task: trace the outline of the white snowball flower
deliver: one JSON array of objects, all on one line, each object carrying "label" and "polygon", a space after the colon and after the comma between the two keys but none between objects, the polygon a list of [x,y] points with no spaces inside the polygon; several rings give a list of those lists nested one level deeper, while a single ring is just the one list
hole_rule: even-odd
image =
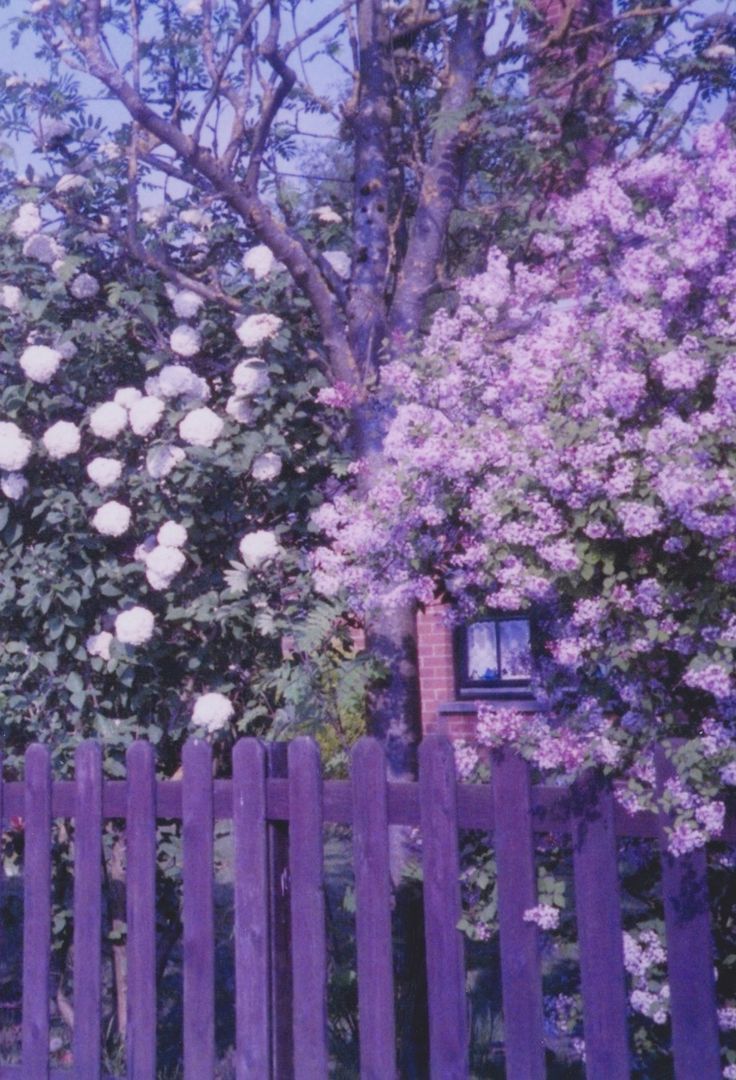
[{"label": "white snowball flower", "polygon": [[160,420],[164,410],[164,403],[160,398],[153,396],[144,396],[131,405],[129,414],[131,427],[134,433],[144,437],[152,432]]},{"label": "white snowball flower", "polygon": [[18,312],[22,298],[21,290],[17,286],[9,285],[5,285],[0,288],[0,305],[13,312]]},{"label": "white snowball flower", "polygon": [[185,451],[179,447],[163,445],[151,448],[146,457],[146,470],[153,479],[163,479],[181,462],[185,459]]},{"label": "white snowball flower", "polygon": [[242,265],[245,270],[251,272],[257,281],[266,277],[273,269],[275,261],[274,255],[266,245],[261,244],[249,249],[242,258]]},{"label": "white snowball flower", "polygon": [[49,266],[63,258],[65,251],[54,238],[38,232],[29,237],[23,245],[23,254]]},{"label": "white snowball flower", "polygon": [[216,692],[210,692],[201,696],[196,700],[193,711],[193,723],[198,726],[205,727],[209,733],[213,733],[225,727],[234,714],[234,709],[229,699],[223,694]]},{"label": "white snowball flower", "polygon": [[155,547],[145,556],[146,576],[149,583],[153,588],[159,590],[167,588],[174,577],[178,574],[185,564],[185,556],[178,547],[160,546]]},{"label": "white snowball flower", "polygon": [[85,178],[78,174],[70,173],[61,177],[55,186],[54,191],[59,194],[63,194],[78,190],[84,187],[86,183]]},{"label": "white snowball flower", "polygon": [[186,543],[187,537],[187,530],[180,524],[173,521],[166,521],[159,529],[157,535],[158,544],[164,547],[180,548]]},{"label": "white snowball flower", "polygon": [[131,520],[131,512],[129,508],[113,499],[99,507],[92,520],[93,527],[104,536],[121,537],[129,528]]},{"label": "white snowball flower", "polygon": [[240,396],[249,396],[256,395],[265,391],[269,385],[270,379],[265,364],[259,359],[243,361],[237,365],[232,374],[232,381],[237,391]]},{"label": "white snowball flower", "polygon": [[222,431],[223,425],[223,420],[209,408],[203,407],[192,411],[182,420],[179,426],[179,435],[183,440],[191,445],[206,447],[211,447]]},{"label": "white snowball flower", "polygon": [[256,347],[276,334],[282,325],[283,320],[277,316],[266,313],[260,313],[237,319],[235,328],[237,337],[245,348]]},{"label": "white snowball flower", "polygon": [[351,262],[350,257],[346,252],[339,250],[331,250],[323,252],[324,258],[339,277],[346,279],[350,277],[351,267]]},{"label": "white snowball flower", "polygon": [[173,352],[184,357],[191,357],[197,354],[200,349],[200,337],[196,330],[187,324],[181,324],[172,331],[170,338],[170,346]]},{"label": "white snowball flower", "polygon": [[209,228],[213,223],[212,215],[200,209],[192,208],[180,212],[178,216],[180,221],[184,224],[192,225],[197,228]]},{"label": "white snowball flower", "polygon": [[11,500],[16,500],[22,497],[28,487],[28,481],[22,473],[18,472],[10,472],[3,474],[0,480],[0,489],[5,496]]},{"label": "white snowball flower", "polygon": [[736,56],[736,49],[729,45],[724,43],[717,43],[704,50],[703,55],[708,58],[714,60],[729,60]]},{"label": "white snowball flower", "polygon": [[95,435],[106,440],[113,440],[124,430],[128,422],[128,413],[123,406],[113,401],[109,401],[102,404],[95,409],[90,416],[90,427]]},{"label": "white snowball flower", "polygon": [[241,423],[251,423],[253,419],[253,408],[244,397],[237,394],[229,397],[226,404],[226,413],[234,419]]},{"label": "white snowball flower", "polygon": [[113,634],[107,631],[103,631],[87,638],[85,645],[88,652],[91,656],[97,656],[105,660],[110,660],[110,649],[113,639]]},{"label": "white snowball flower", "polygon": [[145,563],[148,556],[156,546],[156,541],[155,536],[150,535],[145,538],[143,542],[137,545],[134,550],[133,557],[136,561],[141,561]]},{"label": "white snowball flower", "polygon": [[143,397],[142,393],[139,389],[131,387],[120,388],[115,392],[113,400],[117,404],[129,409],[138,401]]},{"label": "white snowball flower", "polygon": [[155,622],[153,614],[147,609],[141,606],[136,606],[128,610],[120,613],[115,619],[115,635],[122,644],[141,645],[148,641],[153,634]]},{"label": "white snowball flower", "polygon": [[268,452],[255,458],[251,468],[251,473],[254,480],[261,482],[268,482],[278,477],[282,469],[282,462],[280,457],[276,454],[272,452]]},{"label": "white snowball flower", "polygon": [[40,383],[48,383],[56,372],[62,359],[61,353],[56,349],[42,345],[33,345],[26,348],[20,358],[19,363],[26,376],[33,381]]},{"label": "white snowball flower", "polygon": [[60,421],[53,425],[45,432],[42,441],[50,457],[55,460],[59,460],[76,452],[80,449],[81,439],[79,429],[75,424],[67,421]]},{"label": "white snowball flower", "polygon": [[177,316],[181,318],[191,318],[196,316],[204,301],[203,297],[191,290],[185,289],[174,293],[172,300],[174,310]]},{"label": "white snowball flower", "polygon": [[322,205],[313,209],[312,214],[320,223],[327,224],[336,224],[340,223],[344,220],[341,215],[328,205]]},{"label": "white snowball flower", "polygon": [[255,568],[263,562],[280,554],[281,548],[275,535],[272,531],[262,530],[257,530],[244,535],[240,543],[239,550],[243,561],[248,568]]},{"label": "white snowball flower", "polygon": [[67,340],[68,341],[57,342],[55,346],[58,350],[64,360],[70,360],[77,354],[77,346],[71,341]]},{"label": "white snowball flower", "polygon": [[103,457],[96,457],[87,465],[86,472],[90,479],[101,488],[112,486],[119,480],[122,470],[122,463],[116,459]]},{"label": "white snowball flower", "polygon": [[11,226],[11,232],[19,239],[26,239],[41,229],[41,218],[38,206],[34,203],[23,203],[19,209],[18,215],[13,222]]},{"label": "white snowball flower", "polygon": [[95,277],[86,273],[81,273],[75,277],[70,286],[70,293],[77,299],[81,300],[90,298],[96,295],[99,291],[100,287],[99,283]]},{"label": "white snowball flower", "polygon": [[18,472],[24,468],[27,463],[31,453],[32,447],[30,440],[25,437],[18,426],[11,422],[0,421],[0,469],[6,470],[11,473]]},{"label": "white snowball flower", "polygon": [[195,17],[202,14],[202,0],[187,0],[187,1],[182,8],[181,11],[184,16]]},{"label": "white snowball flower", "polygon": [[[165,204],[157,204],[145,208],[141,214],[141,221],[145,224],[151,226],[158,226],[166,217],[169,210]],[[114,158],[121,156],[121,148],[112,143],[115,151]]]},{"label": "white snowball flower", "polygon": [[[185,365],[181,364],[173,364],[164,366],[154,380],[157,394],[165,398],[175,398],[182,395],[199,400],[207,400],[210,392],[206,382]],[[147,380],[145,389],[149,390],[149,380]]]}]

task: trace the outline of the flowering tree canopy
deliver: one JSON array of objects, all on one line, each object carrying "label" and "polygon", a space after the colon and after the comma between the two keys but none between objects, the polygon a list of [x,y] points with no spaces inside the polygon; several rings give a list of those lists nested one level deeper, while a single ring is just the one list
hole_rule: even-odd
[{"label": "flowering tree canopy", "polygon": [[[557,202],[535,240],[535,259],[511,265],[497,249],[490,252],[486,272],[460,282],[456,309],[436,316],[425,346],[415,361],[399,360],[386,373],[400,400],[386,440],[386,470],[368,499],[346,493],[316,513],[332,542],[317,553],[318,580],[327,594],[344,584],[359,608],[409,594],[424,602],[439,591],[462,617],[491,610],[532,609],[538,617],[538,692],[552,712],[530,726],[520,718],[485,719],[480,735],[491,745],[506,738],[528,744],[541,765],[569,770],[593,759],[610,767],[632,766],[642,784],[651,779],[640,749],[669,734],[697,740],[681,759],[698,769],[703,792],[736,779],[733,739],[736,547],[736,152],[727,129],[717,124],[699,129],[692,152],[673,151],[624,166],[596,169],[578,195]],[[702,831],[717,826],[721,808],[700,810]]]}]

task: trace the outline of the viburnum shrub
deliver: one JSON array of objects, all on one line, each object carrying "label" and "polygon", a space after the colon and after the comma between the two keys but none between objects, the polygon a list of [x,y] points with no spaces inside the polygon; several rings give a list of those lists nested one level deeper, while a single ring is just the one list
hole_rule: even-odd
[{"label": "viburnum shrub", "polygon": [[725,810],[718,791],[736,782],[734,650],[736,646],[736,154],[728,129],[717,124],[698,129],[692,148],[593,170],[583,191],[554,203],[537,230],[532,258],[512,264],[500,250],[491,250],[485,272],[459,282],[455,307],[437,314],[420,352],[392,365],[385,375],[400,399],[387,439],[385,475],[368,498],[347,491],[317,511],[316,521],[330,539],[314,559],[319,586],[329,595],[345,586],[355,606],[365,611],[378,597],[412,595],[422,602],[439,593],[461,619],[495,610],[529,610],[536,625],[536,693],[547,709],[535,717],[481,711],[478,736],[488,746],[517,745],[546,773],[569,777],[593,763],[626,780],[618,795],[631,808],[652,803],[654,791],[653,747],[671,735],[684,738],[674,756],[678,774],[666,786],[663,799],[675,816],[670,841],[673,852],[685,852],[718,835]]},{"label": "viburnum shrub", "polygon": [[[362,694],[366,666],[352,658],[340,607],[315,594],[306,556],[315,542],[307,524],[326,480],[341,467],[332,436],[332,413],[317,400],[325,381],[317,367],[303,361],[314,331],[308,306],[292,296],[287,276],[274,264],[255,279],[241,263],[247,240],[208,219],[208,240],[228,253],[221,260],[219,285],[238,303],[228,308],[122,259],[113,241],[79,226],[80,190],[69,208],[48,202],[52,180],[22,185],[4,204],[0,262],[0,573],[0,702],[3,750],[10,758],[37,737],[61,750],[87,735],[103,737],[111,769],[131,738],[146,736],[175,769],[181,740],[190,733],[222,738],[296,722],[316,722]],[[163,208],[179,263],[203,275],[202,213],[183,204]]]}]

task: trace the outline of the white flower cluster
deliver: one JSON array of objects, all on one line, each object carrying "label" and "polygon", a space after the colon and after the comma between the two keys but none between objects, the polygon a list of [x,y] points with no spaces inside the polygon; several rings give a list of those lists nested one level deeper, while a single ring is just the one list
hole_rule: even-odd
[{"label": "white flower cluster", "polygon": [[179,424],[179,433],[181,438],[190,445],[205,447],[211,447],[219,436],[222,430],[224,422],[217,414],[207,407],[192,410]]},{"label": "white flower cluster", "polygon": [[131,521],[131,512],[129,508],[113,499],[99,507],[92,520],[93,527],[104,536],[121,537],[128,529]]},{"label": "white flower cluster", "polygon": [[94,297],[99,291],[100,287],[99,283],[95,277],[87,273],[81,273],[74,278],[69,288],[72,295],[77,299],[82,300]]},{"label": "white flower cluster", "polygon": [[136,606],[118,614],[115,620],[115,635],[121,643],[137,646],[146,643],[153,636],[155,621],[152,612],[141,606]]},{"label": "white flower cluster", "polygon": [[185,557],[179,547],[173,547],[158,544],[145,556],[146,577],[151,587],[156,590],[164,590],[170,585],[174,577],[181,571],[185,563]]},{"label": "white flower cluster", "polygon": [[78,427],[70,421],[59,421],[48,429],[43,436],[42,441],[50,457],[55,460],[59,460],[77,452],[81,444],[81,439]]},{"label": "white flower cluster", "polygon": [[273,480],[278,477],[282,469],[282,462],[280,457],[276,454],[272,452],[267,452],[255,458],[251,467],[251,474],[254,480],[261,482],[267,482]]},{"label": "white flower cluster", "polygon": [[180,463],[186,458],[184,450],[176,446],[163,445],[152,447],[146,457],[146,470],[153,479],[163,479]]},{"label": "white flower cluster", "polygon": [[191,318],[196,316],[204,301],[203,297],[191,290],[186,289],[179,291],[174,291],[173,296],[171,297],[174,310],[176,315],[180,318]]},{"label": "white flower cluster", "polygon": [[95,409],[90,416],[90,426],[93,433],[100,438],[107,440],[113,440],[126,428],[128,421],[128,413],[125,407],[115,401],[110,401],[102,404]]},{"label": "white flower cluster", "polygon": [[131,404],[129,412],[130,426],[135,434],[144,437],[148,435],[154,430],[161,418],[165,408],[163,400],[155,396],[143,396]]},{"label": "white flower cluster", "polygon": [[209,387],[204,379],[197,375],[188,367],[182,364],[171,364],[164,366],[158,374],[146,380],[145,387],[147,394],[167,399],[172,399],[182,396],[192,400],[201,401],[209,400],[210,392]]},{"label": "white flower cluster", "polygon": [[256,347],[277,334],[282,324],[283,320],[277,316],[266,313],[260,313],[237,319],[235,327],[237,336],[242,345],[247,348]]},{"label": "white flower cluster", "polygon": [[110,649],[113,639],[113,635],[107,631],[102,631],[87,638],[85,646],[90,655],[99,657],[106,661],[110,659]]},{"label": "white flower cluster", "polygon": [[195,702],[192,719],[195,726],[204,727],[211,734],[226,727],[234,712],[232,704],[226,696],[217,692],[209,692],[199,697]]},{"label": "white flower cluster", "polygon": [[268,371],[263,361],[258,358],[254,358],[239,363],[233,371],[232,380],[236,390],[236,396],[241,398],[258,395],[267,389],[270,381]]},{"label": "white flower cluster", "polygon": [[524,911],[522,919],[526,922],[534,922],[540,929],[547,930],[557,929],[559,925],[560,912],[558,908],[548,904],[540,904]]},{"label": "white flower cluster", "polygon": [[32,447],[30,440],[25,437],[18,426],[11,422],[0,421],[0,468],[11,473],[18,472],[24,468],[27,463],[31,453]]},{"label": "white flower cluster", "polygon": [[19,361],[20,366],[27,378],[35,382],[44,384],[49,382],[56,372],[62,359],[62,353],[56,349],[42,345],[31,345],[26,348],[22,354]]},{"label": "white flower cluster", "polygon": [[122,463],[114,458],[96,457],[89,462],[86,468],[87,474],[91,480],[101,488],[113,486],[119,480],[122,470]]},{"label": "white flower cluster", "polygon": [[39,231],[41,227],[41,218],[38,206],[34,203],[23,203],[19,209],[18,215],[14,220],[11,226],[11,232],[19,239],[26,239]]},{"label": "white flower cluster", "polygon": [[265,245],[261,244],[249,249],[242,258],[242,265],[245,270],[252,273],[255,280],[261,280],[269,275],[273,269],[275,264],[275,259],[273,254],[269,248]]},{"label": "white flower cluster", "polygon": [[46,265],[51,265],[63,259],[65,252],[63,248],[54,237],[38,232],[28,238],[23,244],[23,253],[26,257],[33,258]]},{"label": "white flower cluster", "polygon": [[201,344],[198,332],[192,327],[186,324],[179,324],[172,332],[169,338],[171,350],[178,355],[187,358],[194,356],[199,352]]},{"label": "white flower cluster", "polygon": [[187,530],[180,524],[173,521],[166,521],[159,529],[156,537],[158,544],[165,547],[178,548],[185,546],[187,538]]},{"label": "white flower cluster", "polygon": [[118,389],[113,396],[114,403],[120,405],[128,410],[138,401],[143,397],[142,393],[139,389],[132,387],[124,387]]},{"label": "white flower cluster", "polygon": [[86,183],[85,179],[81,174],[68,173],[61,177],[54,187],[54,191],[58,194],[67,194],[85,187]]},{"label": "white flower cluster", "polygon": [[257,530],[245,534],[239,543],[239,551],[245,565],[252,569],[257,567],[264,562],[278,556],[282,550],[274,533],[267,530]]},{"label": "white flower cluster", "polygon": [[253,408],[246,399],[237,394],[235,394],[228,398],[225,409],[226,413],[235,420],[241,423],[247,424],[252,422],[254,415]]},{"label": "white flower cluster", "polygon": [[22,473],[18,472],[0,474],[0,491],[9,499],[13,501],[20,499],[28,488],[28,482]]},{"label": "white flower cluster", "polygon": [[0,305],[12,312],[17,312],[20,308],[22,297],[22,292],[17,286],[11,285],[4,285],[0,287]]},{"label": "white flower cluster", "polygon": [[312,211],[312,215],[322,224],[337,224],[343,221],[342,216],[329,205],[322,205],[317,207]]}]

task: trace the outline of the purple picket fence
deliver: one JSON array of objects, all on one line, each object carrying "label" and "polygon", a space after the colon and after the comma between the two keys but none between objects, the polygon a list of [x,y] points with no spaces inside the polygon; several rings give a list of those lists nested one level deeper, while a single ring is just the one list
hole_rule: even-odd
[{"label": "purple picket fence", "polygon": [[[351,781],[323,781],[317,747],[304,737],[284,749],[244,739],[234,748],[232,780],[213,780],[211,749],[194,740],[184,748],[182,780],[156,780],[153,748],[140,741],[128,750],[126,780],[103,780],[100,747],[86,742],[77,751],[75,780],[52,781],[49,752],[40,745],[27,750],[24,781],[0,782],[0,821],[22,818],[25,832],[22,1026],[22,1064],[0,1065],[0,1078],[101,1077],[101,1018],[102,832],[105,819],[125,820],[127,856],[127,1076],[135,1080],[156,1076],[156,819],[181,821],[183,865],[183,1071],[187,1080],[214,1077],[216,1066],[214,832],[217,821],[232,821],[235,999],[234,1071],[239,1080],[323,1080],[328,1076],[327,946],[323,853],[324,826],[333,824],[352,826],[355,887],[360,1076],[372,1080],[398,1076],[389,851],[391,826],[421,829],[430,1077],[434,1080],[459,1080],[469,1075],[465,948],[458,924],[461,915],[459,830],[486,830],[497,857],[500,977],[504,1013],[505,1069],[508,1080],[545,1076],[545,1060],[539,930],[523,914],[536,903],[535,849],[541,833],[570,844],[573,860],[587,1076],[593,1080],[621,1080],[631,1074],[616,838],[651,838],[659,844],[672,1002],[673,1071],[678,1080],[715,1080],[721,1073],[705,859],[701,853],[674,860],[666,853],[665,822],[648,813],[626,815],[597,775],[568,788],[532,787],[527,764],[509,752],[493,756],[491,785],[457,784],[451,744],[430,734],[421,746],[419,783],[386,783],[381,747],[366,738],[354,749]],[[51,1068],[49,1061],[52,822],[57,817],[74,821],[74,1064],[68,1069]],[[723,840],[736,843],[736,818],[727,819]]]}]

